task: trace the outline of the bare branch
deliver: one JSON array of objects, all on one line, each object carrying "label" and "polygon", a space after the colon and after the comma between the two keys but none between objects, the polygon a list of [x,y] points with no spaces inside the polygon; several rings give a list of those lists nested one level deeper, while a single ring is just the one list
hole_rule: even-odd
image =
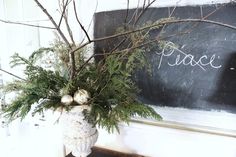
[{"label": "bare branch", "polygon": [[97,53],[92,55],[88,58],[84,64],[79,67],[78,72],[80,72],[86,65],[91,59],[97,56],[112,55],[123,53],[123,52],[132,50],[138,48],[143,47],[150,44],[160,40],[164,40],[165,39],[173,36],[187,34],[185,31],[184,32],[180,32],[166,36],[162,37],[156,37],[156,38],[146,42],[139,45],[127,48],[117,51],[113,53],[110,52],[106,53]]},{"label": "bare branch", "polygon": [[21,80],[26,81],[26,80],[12,73],[5,70],[1,68],[0,67],[0,71],[1,71],[12,76]]},{"label": "bare branch", "polygon": [[[41,9],[48,17],[52,23],[57,29],[55,30],[57,30],[59,34],[70,49],[72,50],[72,48],[69,42],[62,31],[61,30],[59,26],[57,25],[55,21],[52,17],[48,12],[42,5],[38,0],[34,0]],[[70,80],[71,79],[73,79],[75,75],[76,70],[75,59],[74,51],[73,53],[69,52],[70,54],[71,70]]]},{"label": "bare branch", "polygon": [[[93,21],[93,16],[90,21],[89,25],[86,31],[89,32],[91,26]],[[98,0],[96,2],[96,6],[94,10],[94,13],[96,13],[98,5]],[[83,36],[83,38],[79,45],[81,45],[84,41],[86,37],[86,34],[84,38]]]},{"label": "bare branch", "polygon": [[[208,17],[212,15],[219,10],[225,6],[225,4],[222,5],[214,10],[214,11],[211,12],[205,16],[201,18],[203,20],[208,18]],[[191,33],[189,32],[193,31],[193,29],[199,25],[199,23],[195,23],[192,27],[185,31],[187,33]]]},{"label": "bare branch", "polygon": [[[62,20],[66,10],[68,3],[69,0],[67,0],[65,4],[64,6],[63,4],[63,7],[60,19],[58,25],[58,27],[60,27]],[[58,3],[59,3],[59,2],[58,1]]]},{"label": "bare branch", "polygon": [[39,28],[50,29],[57,29],[53,27],[52,27],[37,25],[30,24],[19,22],[11,21],[0,19],[0,23],[1,22],[9,24],[23,25],[26,26]]},{"label": "bare branch", "polygon": [[225,6],[225,4],[221,5],[220,7],[218,7],[213,11],[209,13],[209,14],[202,18],[202,19],[206,19],[213,14]]},{"label": "bare branch", "polygon": [[127,5],[126,14],[124,22],[125,26],[126,25],[129,13],[129,0],[127,0]]},{"label": "bare branch", "polygon": [[[169,18],[172,17],[173,14],[176,8],[177,8],[178,2],[181,2],[179,1],[178,1],[175,6],[169,14],[168,18],[169,16]],[[161,35],[166,26],[166,23],[161,29],[158,35],[157,34],[157,38]]]},{"label": "bare branch", "polygon": [[[135,20],[133,26],[135,26],[137,22],[145,12],[156,0],[154,0],[151,2],[148,0],[148,3],[146,7],[146,0],[144,0],[142,9],[140,13],[138,15],[138,10],[139,6],[138,8],[139,4],[137,7],[135,11],[132,16],[131,20],[130,20],[128,24],[127,21],[129,13],[129,0],[127,0],[126,17],[125,15],[124,26],[124,30],[128,29],[127,28],[127,25],[131,23],[133,18],[135,18]],[[110,53],[111,53],[119,48],[127,39],[127,38],[125,35],[122,40],[112,49]],[[132,43],[131,43],[127,46],[129,47]]]},{"label": "bare branch", "polygon": [[128,23],[130,24],[135,17],[136,17],[138,12],[139,4],[140,1],[138,0],[138,3],[136,8],[133,14]]},{"label": "bare branch", "polygon": [[[62,10],[60,4],[59,7],[61,10],[61,17],[59,23],[59,27],[60,27],[62,20],[63,19],[64,19],[68,33],[70,37],[72,43],[72,47],[74,47],[76,45],[73,37],[73,34],[68,21],[68,7],[67,9],[68,4],[72,1],[70,0],[71,1],[67,0],[66,1],[65,3],[65,0],[62,0]],[[76,69],[75,58],[75,54],[73,54],[69,53],[71,66],[70,73],[70,79],[73,79],[75,75]]]},{"label": "bare branch", "polygon": [[154,27],[167,24],[179,23],[194,22],[198,22],[208,23],[212,24],[217,25],[231,29],[236,30],[236,26],[231,25],[220,22],[210,20],[202,19],[181,19],[179,20],[163,21],[160,22],[156,24],[150,25],[136,29],[136,30],[127,31],[127,32],[120,33],[113,35],[99,38],[91,40],[90,42],[87,42],[72,50],[71,53],[73,53],[78,50],[84,47],[92,42],[102,41],[105,40],[112,39],[118,37],[127,35],[133,33],[145,30]]},{"label": "bare branch", "polygon": [[64,0],[63,1],[63,5],[62,3],[63,7],[63,11],[65,8],[65,11],[63,15],[64,20],[66,25],[67,30],[71,39],[71,41],[73,44],[74,46],[75,44],[75,40],[74,42],[73,34],[68,21],[68,9],[66,8],[68,0],[67,1],[65,5]]},{"label": "bare branch", "polygon": [[143,9],[142,10],[139,14],[135,19],[134,25],[136,25],[139,20],[141,17],[146,11],[156,0],[152,0],[150,3],[149,1],[146,7],[145,4],[146,0],[145,0],[143,5]]},{"label": "bare branch", "polygon": [[69,42],[62,31],[61,32],[60,26],[59,28],[55,21],[52,17],[48,12],[42,5],[38,0],[34,0],[36,3],[40,8],[47,16],[52,23],[55,27],[58,32],[64,41],[68,46],[70,49],[71,47],[71,46]]},{"label": "bare branch", "polygon": [[85,34],[88,40],[88,42],[91,42],[91,40],[87,32],[84,27],[81,23],[78,17],[76,7],[75,1],[73,0],[74,11],[76,19],[79,24],[81,28]]},{"label": "bare branch", "polygon": [[50,21],[49,19],[36,19],[34,20],[26,20],[16,21],[14,22],[27,23],[33,23],[37,22]]},{"label": "bare branch", "polygon": [[110,52],[111,53],[118,49],[127,39],[128,38],[123,38]]},{"label": "bare branch", "polygon": [[76,71],[75,56],[73,53],[70,53],[71,69],[71,73],[70,78],[71,80],[75,77]]},{"label": "bare branch", "polygon": [[75,41],[74,40],[72,31],[68,22],[68,16],[66,15],[64,15],[64,19],[66,26],[68,32],[72,43],[74,44],[72,45],[75,45]]}]

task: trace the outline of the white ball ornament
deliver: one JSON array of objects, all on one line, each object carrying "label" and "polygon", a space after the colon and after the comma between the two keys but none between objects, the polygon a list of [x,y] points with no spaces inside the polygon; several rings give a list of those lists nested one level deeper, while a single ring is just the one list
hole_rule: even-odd
[{"label": "white ball ornament", "polygon": [[79,89],[74,95],[74,101],[81,105],[87,103],[89,98],[90,98],[89,94],[86,90],[82,89]]},{"label": "white ball ornament", "polygon": [[62,95],[61,102],[66,105],[70,105],[73,101],[73,97],[70,95],[64,95],[63,97]]}]

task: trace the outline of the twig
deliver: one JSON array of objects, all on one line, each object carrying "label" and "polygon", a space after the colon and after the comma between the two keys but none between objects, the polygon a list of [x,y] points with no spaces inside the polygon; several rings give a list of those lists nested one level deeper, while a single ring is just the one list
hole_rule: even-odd
[{"label": "twig", "polygon": [[[68,4],[68,0],[67,0],[65,5],[63,5],[63,9],[61,15],[58,25],[58,27],[60,27],[63,17],[65,13],[66,8]],[[60,3],[59,1],[58,3]]]},{"label": "twig", "polygon": [[127,39],[128,38],[123,38],[110,52],[111,54],[113,52],[121,46]]},{"label": "twig", "polygon": [[126,28],[126,25],[129,13],[129,0],[127,0],[127,5],[126,14],[124,22]]},{"label": "twig", "polygon": [[154,0],[150,2],[149,1],[146,7],[145,4],[146,1],[144,1],[143,8],[141,12],[140,12],[138,16],[135,20],[134,24],[135,26],[141,17],[146,11],[156,0]]},{"label": "twig", "polygon": [[77,21],[79,24],[81,29],[82,29],[86,36],[88,40],[88,42],[91,42],[91,40],[87,32],[84,27],[81,23],[78,17],[76,7],[75,1],[73,0],[73,4],[75,16]]},{"label": "twig", "polygon": [[[67,5],[68,0],[66,1],[66,5],[65,2],[65,0],[62,0],[63,11],[65,8],[65,11],[63,15],[63,18],[65,22],[66,26],[68,32],[72,43],[72,47],[74,47],[76,45],[74,40],[72,31],[68,22],[68,9],[66,8],[68,4]],[[70,74],[70,78],[72,81],[74,77],[76,72],[75,56],[75,54],[73,54],[69,53],[70,57],[71,69]]]},{"label": "twig", "polygon": [[57,23],[55,21],[52,17],[48,12],[42,5],[38,0],[34,0],[35,2],[40,8],[48,17],[49,19],[55,27],[58,32],[64,41],[68,46],[71,50],[71,46],[69,42],[61,30],[60,27],[58,27]]},{"label": "twig", "polygon": [[144,43],[137,46],[136,46],[129,48],[124,49],[113,53],[109,52],[110,53],[97,53],[92,55],[88,58],[84,64],[79,67],[78,72],[80,72],[91,59],[97,56],[112,55],[123,53],[123,52],[132,50],[137,48],[142,47],[157,41],[160,40],[161,40],[174,36],[179,35],[186,34],[186,32],[179,32],[174,34],[173,34],[163,37],[156,38],[154,39]]},{"label": "twig", "polygon": [[0,71],[1,71],[10,75],[21,80],[26,81],[26,79],[24,79],[12,73],[5,70],[1,68],[0,67]]},{"label": "twig", "polygon": [[65,8],[65,11],[63,15],[63,16],[66,26],[68,32],[72,43],[73,43],[73,46],[75,46],[75,41],[74,40],[72,31],[68,22],[68,12],[67,8],[66,8],[68,4],[67,5],[68,0],[67,1],[65,5],[64,1],[65,0],[62,1],[63,5],[62,3],[63,7],[63,11]]},{"label": "twig", "polygon": [[[178,1],[175,6],[172,10],[171,13],[170,12],[168,17],[170,18],[173,14],[174,12],[177,7],[177,6],[180,1]],[[157,38],[161,35],[166,26],[166,23],[161,29],[157,36]],[[169,11],[168,10],[168,12],[169,12]]]},{"label": "twig", "polygon": [[71,73],[70,77],[71,81],[75,76],[76,70],[75,58],[75,55],[71,53],[70,52],[71,66]]},{"label": "twig", "polygon": [[[210,16],[212,15],[219,10],[225,6],[225,5],[226,4],[222,5],[214,10],[214,11],[211,12],[205,16],[201,18],[202,20],[206,19]],[[185,31],[187,33],[185,34],[190,33],[191,33],[195,27],[196,27],[200,24],[199,23],[195,23],[192,27]]]},{"label": "twig", "polygon": [[172,36],[187,34],[186,32],[177,32],[179,33],[175,33],[167,36],[161,37],[157,37],[152,40],[146,42],[136,46],[129,48],[118,51],[115,53],[121,53],[125,51],[129,51],[137,48],[143,47],[157,41],[166,39],[167,38],[174,37]]},{"label": "twig", "polygon": [[78,50],[93,42],[102,41],[115,38],[118,37],[137,32],[152,28],[158,26],[168,24],[178,23],[195,22],[200,22],[213,24],[225,27],[231,29],[236,30],[236,26],[231,25],[220,22],[210,20],[202,19],[179,19],[181,20],[164,21],[159,22],[159,23],[143,27],[134,30],[121,33],[120,33],[113,35],[108,36],[95,39],[94,39],[89,42],[89,41],[72,50],[71,53],[73,53]]},{"label": "twig", "polygon": [[[127,0],[127,4],[126,13],[124,21],[124,29],[126,32],[127,28],[127,27],[129,23],[127,23],[128,18],[129,14],[129,0]],[[127,39],[127,37],[123,37],[123,39],[109,52],[112,53],[113,52],[121,46]]]},{"label": "twig", "polygon": [[140,0],[138,0],[138,3],[136,8],[133,14],[128,23],[130,24],[133,20],[133,18],[134,20],[137,15],[139,7]]},{"label": "twig", "polygon": [[221,6],[217,8],[213,11],[201,19],[206,19],[207,18],[213,14],[217,11],[223,8],[224,6],[225,8],[225,4],[221,5]]},{"label": "twig", "polygon": [[[135,20],[133,25],[134,27],[137,23],[137,22],[145,12],[156,0],[151,1],[153,2],[148,1],[147,7],[146,4],[146,0],[144,0],[143,5],[142,11],[140,12],[138,16],[137,17],[138,11],[138,5],[135,12],[133,13],[132,18],[134,18],[135,16]],[[129,0],[127,0],[126,17],[125,15],[124,26],[124,30],[128,29],[127,28],[127,25],[131,23],[130,22],[132,22],[132,19],[128,22],[130,23],[127,23],[127,21],[129,13]],[[127,39],[127,37],[123,37],[123,39],[112,49],[110,53],[111,53],[120,47]],[[129,48],[129,45],[128,46]]]},{"label": "twig", "polygon": [[50,29],[57,29],[53,27],[52,27],[37,25],[30,24],[19,22],[10,21],[6,20],[0,19],[0,23],[1,22],[9,24],[23,25],[26,26],[39,28]]},{"label": "twig", "polygon": [[75,43],[72,31],[68,22],[68,17],[65,15],[64,14],[64,19],[66,26],[68,32],[72,43],[73,43],[73,47],[75,44]]},{"label": "twig", "polygon": [[[93,16],[90,21],[89,25],[86,31],[89,32],[91,26],[93,21]],[[94,13],[96,13],[98,5],[98,0],[96,2],[96,6],[94,10]],[[84,41],[86,37],[86,34],[84,38],[83,36],[83,38],[79,45],[81,45]]]},{"label": "twig", "polygon": [[[36,3],[41,9],[48,17],[52,23],[56,28],[59,34],[70,49],[71,51],[72,49],[72,48],[69,42],[62,31],[61,32],[60,26],[59,28],[55,21],[52,17],[48,12],[42,5],[38,0],[34,0]],[[75,51],[72,53],[69,51],[71,66],[71,72],[70,79],[72,80],[74,78],[76,70],[75,59],[75,55],[74,53]]]}]

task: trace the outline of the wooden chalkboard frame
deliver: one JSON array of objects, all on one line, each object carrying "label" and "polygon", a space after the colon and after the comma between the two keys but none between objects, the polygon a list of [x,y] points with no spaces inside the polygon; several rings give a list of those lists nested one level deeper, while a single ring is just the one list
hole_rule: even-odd
[{"label": "wooden chalkboard frame", "polygon": [[[184,130],[195,131],[214,134],[226,136],[235,137],[235,134],[236,126],[232,123],[236,121],[236,115],[234,114],[222,112],[215,112],[210,110],[206,111],[195,111],[196,109],[195,108],[191,109],[181,109],[183,108],[177,109],[180,111],[174,111],[176,110],[175,106],[171,106],[173,107],[153,107],[156,108],[158,113],[159,113],[163,116],[164,120],[164,122],[151,122],[148,120],[143,119],[138,121],[134,119],[134,122],[137,122],[159,126],[174,128],[176,128]],[[199,12],[199,8],[205,8],[209,7],[208,14],[212,8],[213,11],[215,6],[197,6],[193,7],[189,7],[194,11],[191,17],[197,18],[200,18],[204,15],[198,14]],[[215,124],[217,123],[212,122],[219,117],[227,121],[228,125],[224,125],[222,126]],[[168,16],[168,10],[171,10],[171,8],[157,8],[160,9],[159,15],[160,14],[164,14],[160,16]],[[235,4],[229,4],[225,5],[225,4],[221,6],[217,6],[217,7],[221,7],[236,8]],[[205,115],[205,114],[209,115],[204,118],[205,120],[210,117],[211,120],[208,122],[203,121],[198,117]],[[192,120],[189,121],[187,116],[189,115],[188,113],[194,114],[196,118],[191,117]],[[100,34],[96,34],[96,29],[95,29],[94,36],[97,37],[101,37]],[[95,16],[95,28],[96,28],[98,28],[96,24],[96,20],[102,20],[100,19],[96,19],[96,14]],[[184,118],[176,118],[177,116],[173,116],[173,112],[174,114],[175,115],[181,116]],[[192,126],[190,128],[194,128],[195,129],[189,129],[186,125]],[[109,22],[109,18],[102,22]],[[100,14],[102,14],[106,15],[106,11]],[[122,10],[118,10],[117,12],[122,12]],[[97,48],[95,43],[95,45],[95,52]],[[181,9],[185,10],[186,6]],[[218,68],[217,65],[214,67]],[[183,120],[185,118],[188,120]],[[156,8],[152,8],[150,9],[154,9]]]},{"label": "wooden chalkboard frame", "polygon": [[[154,107],[154,108],[159,114],[163,116],[163,120],[162,121],[158,121],[150,119],[146,119],[138,117],[133,118],[131,122],[149,126],[151,126],[167,128],[193,132],[219,136],[230,137],[236,138],[236,129],[235,125],[236,115],[224,113],[213,113],[209,111],[202,111],[199,113],[195,113],[200,111],[190,110],[188,110],[176,111],[176,109],[164,108],[160,107],[158,108]],[[181,117],[178,119],[172,117],[176,117],[176,116]],[[221,127],[220,124],[224,124]],[[220,118],[220,122],[218,121]],[[172,115],[174,114],[175,116]],[[223,122],[225,123],[220,123]]]}]

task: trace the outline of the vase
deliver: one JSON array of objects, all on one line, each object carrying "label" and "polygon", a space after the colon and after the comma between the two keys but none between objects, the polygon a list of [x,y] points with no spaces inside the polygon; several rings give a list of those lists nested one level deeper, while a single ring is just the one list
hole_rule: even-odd
[{"label": "vase", "polygon": [[98,133],[96,127],[95,127],[86,120],[83,113],[84,110],[90,110],[90,107],[86,105],[81,105],[83,106],[76,106],[68,112],[64,112],[61,117],[62,132],[63,138],[63,143],[66,149],[67,150],[72,153],[73,156],[78,157],[84,157],[88,156],[91,152],[91,147],[93,147],[98,137]]}]

